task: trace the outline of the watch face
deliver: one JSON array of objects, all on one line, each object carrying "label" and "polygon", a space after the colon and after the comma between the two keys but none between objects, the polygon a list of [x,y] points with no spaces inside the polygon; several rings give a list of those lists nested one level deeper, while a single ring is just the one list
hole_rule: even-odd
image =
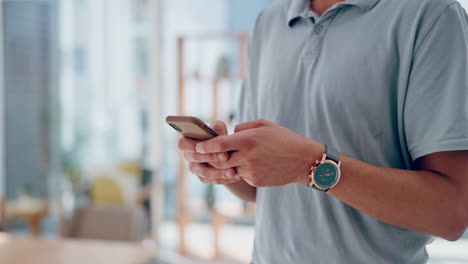
[{"label": "watch face", "polygon": [[316,167],[316,168],[314,172],[314,178],[315,184],[322,188],[329,188],[333,186],[337,181],[339,177],[339,171],[338,167],[334,164],[330,162],[325,162],[320,164]]}]

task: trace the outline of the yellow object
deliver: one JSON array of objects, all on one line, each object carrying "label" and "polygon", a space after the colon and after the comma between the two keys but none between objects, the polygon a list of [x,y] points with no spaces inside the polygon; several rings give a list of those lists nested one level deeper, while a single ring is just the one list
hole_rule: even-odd
[{"label": "yellow object", "polygon": [[91,197],[95,203],[108,204],[120,205],[124,204],[124,197],[121,189],[115,181],[108,177],[104,176],[101,176],[96,178],[92,185],[91,190]]},{"label": "yellow object", "polygon": [[140,166],[138,162],[123,162],[119,164],[118,165],[118,169],[123,172],[124,172],[129,175],[138,177],[139,175],[140,177],[140,170],[141,170]]}]

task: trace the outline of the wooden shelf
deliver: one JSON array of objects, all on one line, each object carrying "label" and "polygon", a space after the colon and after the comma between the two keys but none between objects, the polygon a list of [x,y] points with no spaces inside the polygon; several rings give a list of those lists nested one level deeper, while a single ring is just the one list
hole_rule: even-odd
[{"label": "wooden shelf", "polygon": [[[211,80],[213,85],[213,113],[212,120],[219,119],[219,94],[220,82],[227,80],[242,80],[245,74],[246,62],[246,51],[248,35],[243,33],[222,32],[220,33],[205,33],[194,35],[190,35],[182,36],[177,39],[178,65],[178,87],[177,91],[178,97],[177,115],[185,115],[184,103],[185,99],[185,86],[187,81],[198,80]],[[238,44],[238,57],[239,67],[238,71],[239,75],[220,78],[210,78],[206,76],[200,76],[197,74],[188,74],[184,72],[185,66],[185,53],[184,49],[187,42],[192,41],[209,41],[207,40],[233,41]],[[179,230],[179,241],[178,250],[181,255],[188,255],[189,253],[186,244],[186,227],[189,221],[189,214],[187,209],[186,194],[186,166],[180,151],[178,157],[178,171],[176,183],[177,197],[177,222]],[[219,231],[223,222],[222,217],[219,213],[213,211],[212,218],[212,225],[214,233],[214,240],[215,256],[221,256],[219,244]]]}]

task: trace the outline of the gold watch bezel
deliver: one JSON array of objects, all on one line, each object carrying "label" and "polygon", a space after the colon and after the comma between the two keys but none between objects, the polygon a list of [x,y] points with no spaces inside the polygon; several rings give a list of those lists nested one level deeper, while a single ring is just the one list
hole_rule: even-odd
[{"label": "gold watch bezel", "polygon": [[[313,186],[318,189],[323,191],[327,191],[333,188],[339,183],[341,176],[341,172],[340,168],[341,164],[341,160],[337,163],[331,159],[327,159],[327,158],[326,154],[323,154],[321,161],[317,160],[316,160],[314,165],[311,166],[311,172],[309,176],[310,177],[310,181],[309,186],[311,187]],[[317,167],[324,163],[330,163],[336,166],[337,168],[337,179],[335,183],[331,186],[326,188],[321,187],[315,183],[314,176],[315,171]]]}]

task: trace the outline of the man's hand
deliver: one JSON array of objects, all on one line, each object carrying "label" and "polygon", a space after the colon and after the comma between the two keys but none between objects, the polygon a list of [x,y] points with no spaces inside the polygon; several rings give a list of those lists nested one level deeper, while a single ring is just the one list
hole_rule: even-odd
[{"label": "man's hand", "polygon": [[[184,157],[189,163],[189,170],[199,177],[200,181],[207,184],[227,184],[236,182],[241,179],[236,173],[235,169],[228,167],[224,169],[217,169],[210,165],[210,163],[215,162],[225,161],[229,159],[229,152],[224,152],[205,154],[196,153],[195,147],[201,141],[185,138],[181,138],[178,143],[178,147],[184,152]],[[211,128],[220,135],[227,135],[227,129],[225,124],[220,121],[216,121],[212,124]],[[212,139],[207,141],[214,140]]]},{"label": "man's hand", "polygon": [[[309,179],[310,167],[316,159],[319,159],[324,152],[324,147],[320,144],[314,141],[301,136],[286,128],[264,120],[257,120],[237,125],[234,135],[220,136],[213,139],[196,144],[196,150],[199,154],[190,154],[188,158],[192,160],[196,157],[205,157],[210,158],[211,164],[214,167],[221,170],[227,170],[231,168],[236,168],[237,174],[243,178],[249,184],[256,187],[279,186],[291,183],[309,183]],[[222,153],[226,153],[230,152],[230,158],[220,161],[215,161],[214,157]],[[216,172],[209,172],[206,170],[205,175]]]}]

